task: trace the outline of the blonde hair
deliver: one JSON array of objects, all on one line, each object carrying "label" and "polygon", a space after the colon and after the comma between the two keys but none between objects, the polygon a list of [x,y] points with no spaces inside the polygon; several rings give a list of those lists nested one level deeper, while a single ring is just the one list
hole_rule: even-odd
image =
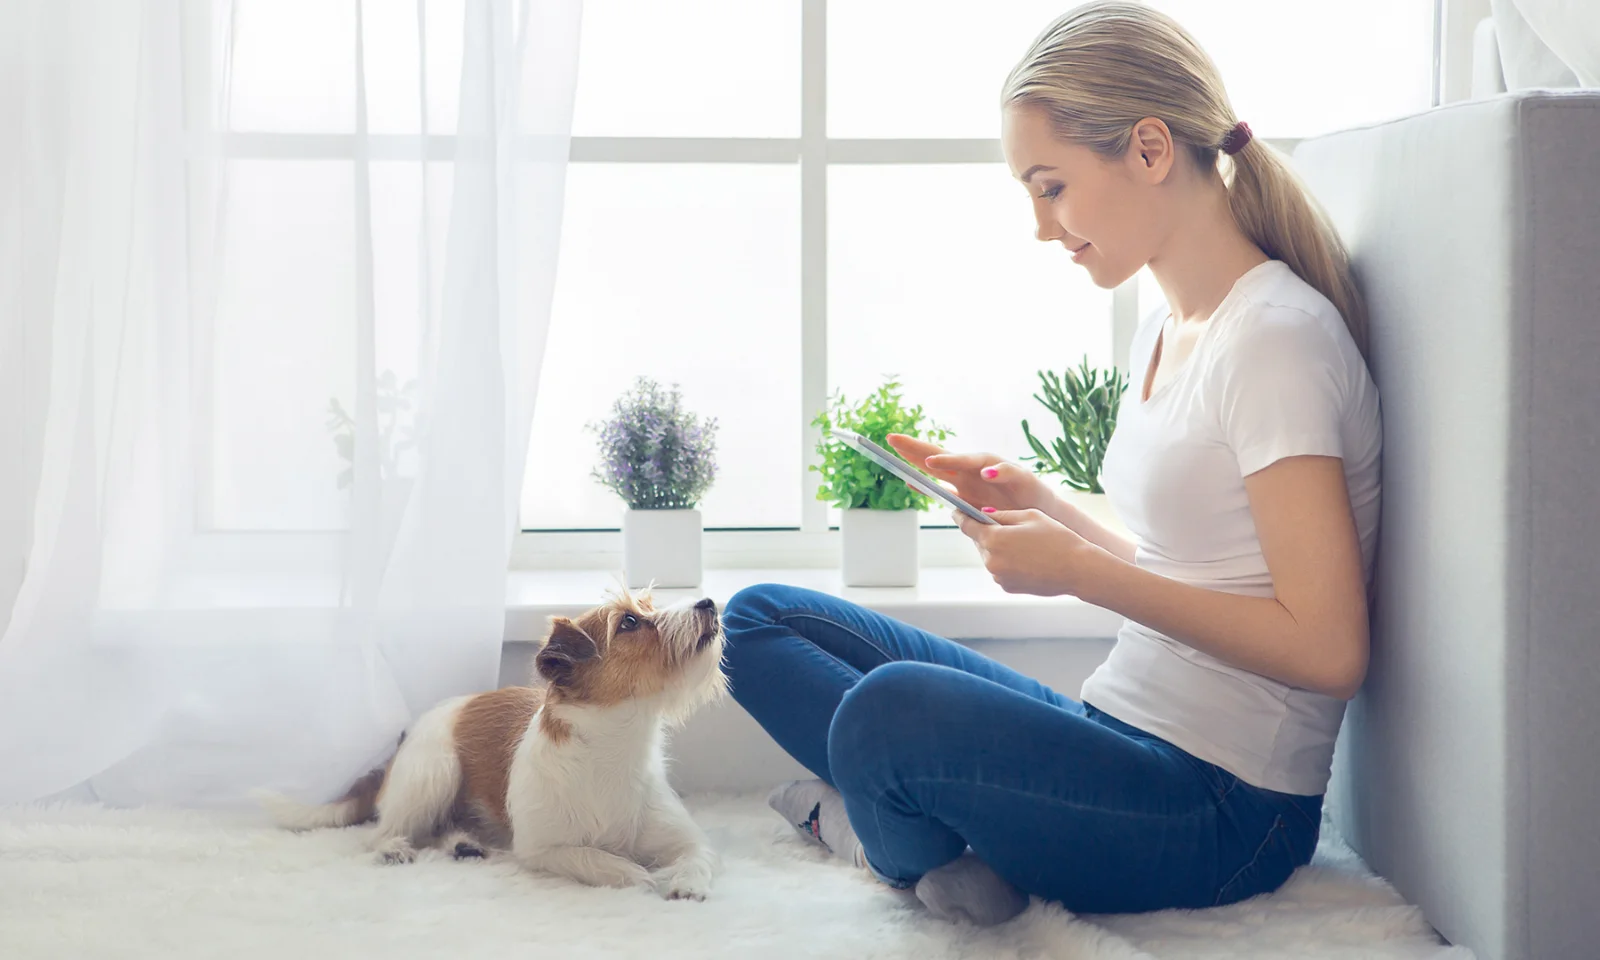
[{"label": "blonde hair", "polygon": [[[1081,144],[1108,158],[1124,156],[1137,121],[1149,117],[1161,119],[1201,170],[1216,169],[1224,141],[1238,123],[1215,65],[1195,40],[1171,18],[1136,1],[1110,0],[1085,4],[1060,17],[1040,35],[1003,85],[1002,105],[1031,105],[1045,111],[1058,138]],[[1224,176],[1231,211],[1238,226],[1268,257],[1282,261],[1337,307],[1358,347],[1366,352],[1367,314],[1351,274],[1347,254],[1333,226],[1276,150],[1253,138],[1229,159]]]}]

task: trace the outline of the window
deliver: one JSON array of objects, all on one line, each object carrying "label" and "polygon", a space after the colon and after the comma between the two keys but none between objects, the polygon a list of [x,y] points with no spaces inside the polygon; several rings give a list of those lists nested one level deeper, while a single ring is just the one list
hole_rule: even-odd
[{"label": "window", "polygon": [[[857,396],[891,373],[968,447],[1021,455],[1020,418],[1034,414],[1034,369],[1118,358],[1139,315],[1137,282],[1114,294],[1094,288],[1058,251],[1033,241],[1029,206],[999,160],[997,92],[1008,69],[1068,0],[1010,0],[995,5],[943,0],[586,0],[562,258],[523,500],[524,554],[557,555],[595,539],[558,531],[615,528],[620,504],[590,478],[595,438],[585,431],[637,373],[680,384],[691,407],[720,421],[720,479],[703,505],[709,528],[734,528],[787,556],[791,543],[826,535],[832,515],[814,496],[809,421],[835,389]],[[354,0],[185,0],[234,39],[227,110],[226,268],[210,302],[216,335],[198,375],[212,377],[216,416],[202,427],[204,525],[222,530],[326,530],[344,527],[348,500],[335,482],[345,466],[327,420],[330,401],[352,394],[357,345],[349,313],[357,231],[354,194],[356,5]],[[1199,36],[1218,62],[1240,115],[1262,136],[1284,142],[1427,107],[1434,78],[1435,0],[1156,0]],[[438,297],[465,0],[429,0],[424,5],[366,2],[360,10],[366,48],[376,358],[399,387],[414,374],[419,312]],[[316,458],[326,471],[288,476],[280,465]],[[275,337],[265,339],[248,316],[272,315]]]},{"label": "window", "polygon": [[[226,135],[214,144],[195,139],[191,147],[201,155],[220,148],[227,158],[226,189],[218,192],[219,211],[204,210],[214,184],[191,182],[193,213],[225,225],[216,250],[197,246],[195,255],[216,257],[217,288],[195,306],[214,313],[208,360],[194,367],[214,413],[198,430],[200,522],[209,531],[320,532],[347,528],[350,499],[340,484],[347,466],[329,404],[352,409],[358,353],[357,324],[352,321],[360,230],[355,199],[357,4],[322,0],[186,0],[186,71],[192,70],[189,110],[216,110]],[[455,132],[465,0],[430,0],[425,5],[369,2],[361,6],[367,88],[368,171],[375,366],[383,373],[379,386],[380,426],[400,436],[406,428],[401,392],[416,374],[423,298],[431,298],[437,312],[452,174],[449,162],[417,163],[425,131],[443,147]],[[426,90],[419,69],[418,35],[426,37]],[[226,75],[226,100],[207,84]],[[212,63],[229,44],[232,64]]]},{"label": "window", "polygon": [[[1090,360],[1109,364],[1138,317],[1138,283],[1116,296],[1096,288],[1057,250],[1033,241],[1031,211],[999,159],[997,95],[1005,75],[1035,37],[1065,6],[1061,0],[1020,0],[988,5],[952,0],[694,0],[668,5],[646,0],[587,0],[561,265],[522,514],[541,549],[562,551],[560,530],[616,528],[621,504],[589,477],[595,438],[585,430],[638,373],[681,384],[687,404],[720,422],[718,481],[702,506],[708,527],[824,533],[834,517],[814,496],[809,421],[834,389],[858,396],[890,374],[959,436],[959,447],[1022,455],[1021,417],[1034,415],[1035,369]],[[1198,36],[1220,66],[1239,114],[1262,136],[1287,141],[1426,108],[1433,81],[1433,0],[1364,0],[1287,4],[1274,0],[1157,0]]]}]

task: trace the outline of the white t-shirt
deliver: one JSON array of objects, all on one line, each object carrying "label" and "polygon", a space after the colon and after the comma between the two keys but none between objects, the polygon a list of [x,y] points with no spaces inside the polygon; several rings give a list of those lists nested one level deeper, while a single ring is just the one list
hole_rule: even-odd
[{"label": "white t-shirt", "polygon": [[[1149,316],[1134,337],[1130,357],[1133,383],[1124,399],[1103,466],[1103,483],[1113,506],[1135,536],[1137,566],[1202,588],[1255,597],[1275,596],[1242,479],[1288,456],[1315,455],[1342,457],[1366,574],[1370,579],[1378,529],[1381,428],[1377,389],[1336,307],[1279,261],[1269,261],[1241,276],[1208,322],[1180,371],[1142,402],[1142,386],[1167,315],[1165,307]],[[1239,669],[1137,623],[1127,620],[1107,661],[1083,684],[1082,699],[1100,710],[1168,741],[1260,788],[1303,795],[1324,793],[1345,702]]]}]

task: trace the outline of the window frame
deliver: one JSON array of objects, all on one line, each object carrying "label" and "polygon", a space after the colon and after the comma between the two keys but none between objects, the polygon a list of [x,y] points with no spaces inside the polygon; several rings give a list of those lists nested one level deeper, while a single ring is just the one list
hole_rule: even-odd
[{"label": "window frame", "polygon": [[[835,165],[993,163],[1004,162],[998,139],[950,138],[851,139],[827,136],[827,0],[801,0],[801,127],[797,138],[572,137],[569,160],[586,163],[796,164],[800,175],[801,404],[794,414],[800,427],[802,504],[800,526],[787,528],[708,528],[703,536],[706,566],[727,569],[823,567],[838,563],[838,528],[829,524],[829,505],[812,497],[818,432],[811,419],[827,402],[827,172]],[[454,151],[454,135],[249,133],[227,131],[215,138],[192,138],[191,151],[222,150],[229,159],[450,159]],[[621,561],[620,527],[596,529],[521,529],[513,540],[512,569],[613,568]],[[1470,28],[1488,12],[1488,0],[1434,0],[1434,105],[1461,97],[1453,93],[1470,74]],[[1140,316],[1137,277],[1113,291],[1111,317],[1114,364],[1126,371],[1131,341]],[[966,540],[953,526],[926,526],[920,532],[924,566],[975,566],[979,562]],[[197,423],[198,455],[208,475],[198,485],[200,526],[205,529],[209,511],[209,433]],[[198,76],[208,73],[202,44],[187,46],[188,65]],[[1300,140],[1266,138],[1268,143],[1289,154]],[[208,17],[188,21],[204,37]],[[191,99],[190,109],[203,109],[203,101]]]},{"label": "window frame", "polygon": [[[827,0],[801,0],[801,124],[798,138],[759,138],[573,137],[570,158],[575,163],[773,163],[798,165],[800,187],[801,398],[798,411],[802,503],[798,528],[708,528],[704,535],[704,563],[712,568],[807,567],[828,566],[838,563],[838,528],[829,523],[829,504],[815,498],[816,481],[810,467],[820,462],[815,450],[821,432],[811,421],[828,401],[827,227],[828,170],[837,165],[1003,163],[998,138],[910,138],[866,139],[829,137],[827,130]],[[620,559],[620,528],[581,530],[533,528],[520,531],[513,552],[513,568],[614,566]],[[965,566],[978,562],[966,541],[952,525],[922,527],[921,555],[924,565]],[[1114,358],[1123,367],[1138,315],[1136,283],[1130,280],[1113,296]]]},{"label": "window frame", "polygon": [[[570,161],[590,163],[761,163],[798,164],[800,177],[801,405],[795,413],[800,425],[802,510],[798,528],[707,528],[703,544],[705,566],[718,569],[807,568],[836,565],[839,554],[838,527],[829,523],[829,504],[812,496],[817,483],[809,468],[820,461],[814,450],[821,434],[811,421],[827,402],[827,193],[829,168],[842,165],[1004,163],[998,138],[836,138],[827,134],[827,0],[801,0],[801,122],[799,138],[573,137]],[[621,558],[620,527],[591,529],[525,528],[516,536],[512,560],[513,569],[616,567]],[[964,536],[951,525],[928,525],[920,528],[920,556],[924,566],[977,566],[979,560]],[[1126,371],[1131,342],[1140,317],[1136,277],[1113,290],[1111,316],[1114,364]],[[1266,138],[1276,148],[1290,152],[1299,140]]]}]

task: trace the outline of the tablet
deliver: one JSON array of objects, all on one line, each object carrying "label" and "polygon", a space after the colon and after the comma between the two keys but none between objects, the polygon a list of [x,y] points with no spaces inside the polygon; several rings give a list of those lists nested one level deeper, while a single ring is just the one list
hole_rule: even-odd
[{"label": "tablet", "polygon": [[934,478],[914,467],[896,454],[861,435],[847,430],[833,429],[830,434],[851,446],[919,492],[943,501],[970,517],[982,523],[997,525],[998,521],[955,495]]}]

